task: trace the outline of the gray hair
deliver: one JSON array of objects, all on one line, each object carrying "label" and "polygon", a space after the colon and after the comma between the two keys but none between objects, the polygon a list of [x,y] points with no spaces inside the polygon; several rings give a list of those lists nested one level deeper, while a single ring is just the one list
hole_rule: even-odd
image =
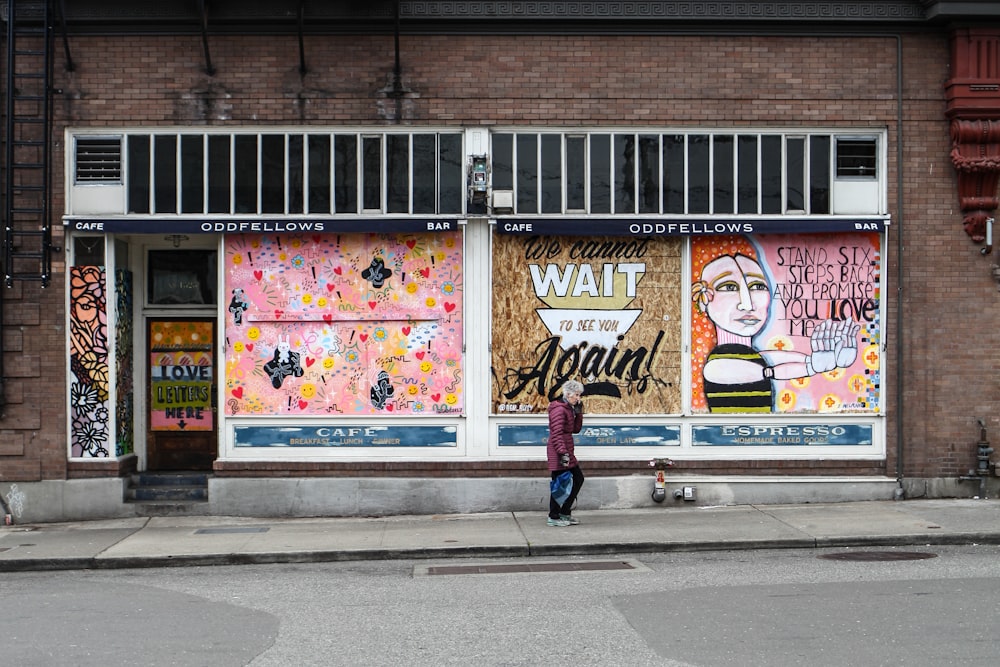
[{"label": "gray hair", "polygon": [[584,389],[583,384],[575,380],[569,380],[564,383],[562,390],[564,396],[571,395],[582,396]]}]

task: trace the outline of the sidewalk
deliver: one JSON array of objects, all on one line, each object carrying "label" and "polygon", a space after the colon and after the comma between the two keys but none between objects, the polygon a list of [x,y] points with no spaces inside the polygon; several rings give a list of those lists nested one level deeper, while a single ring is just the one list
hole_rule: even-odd
[{"label": "sidewalk", "polygon": [[258,519],[238,517],[156,517],[70,523],[0,526],[0,573],[12,571],[317,562],[380,559],[436,559],[452,557],[511,557],[646,553],[650,552],[784,548],[876,547],[940,544],[1000,544],[1000,500],[948,499],[819,504],[704,507],[687,506],[624,510],[577,511],[580,525],[560,528],[546,526],[544,512],[528,512],[370,518]]}]

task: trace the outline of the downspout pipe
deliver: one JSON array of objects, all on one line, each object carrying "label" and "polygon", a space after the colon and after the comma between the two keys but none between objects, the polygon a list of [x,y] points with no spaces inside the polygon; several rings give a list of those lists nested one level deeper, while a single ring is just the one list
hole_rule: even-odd
[{"label": "downspout pipe", "polygon": [[900,500],[906,496],[903,484],[904,470],[904,396],[903,392],[904,348],[903,310],[904,304],[903,286],[904,282],[904,253],[905,245],[903,237],[904,205],[904,150],[903,53],[902,34],[896,34],[897,58],[897,135],[896,148],[897,170],[897,231],[896,238],[897,246],[896,337],[896,403],[895,420],[896,442],[896,487],[893,498]]}]

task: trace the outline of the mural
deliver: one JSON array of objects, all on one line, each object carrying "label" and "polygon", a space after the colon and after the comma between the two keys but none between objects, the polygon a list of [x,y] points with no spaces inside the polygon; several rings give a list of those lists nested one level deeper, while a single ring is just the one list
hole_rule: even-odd
[{"label": "mural", "polygon": [[133,297],[132,273],[125,270],[117,270],[115,274],[116,296],[116,316],[115,325],[116,345],[115,350],[116,372],[116,397],[115,456],[131,454],[134,450],[134,387],[133,350],[134,333],[132,301]]},{"label": "mural", "polygon": [[879,411],[880,368],[879,277],[880,257],[879,234],[849,234],[772,235],[753,237],[716,236],[692,239],[692,410],[697,413],[837,413],[850,412],[871,413]]},{"label": "mural", "polygon": [[214,426],[212,407],[213,369],[213,322],[160,320],[150,322],[150,431],[212,431]]},{"label": "mural", "polygon": [[367,415],[430,415],[460,413],[464,406],[462,237],[460,231],[419,234],[237,235],[225,237],[225,293],[228,299],[226,329],[226,414]]},{"label": "mural", "polygon": [[674,238],[531,236],[496,235],[493,244],[494,293],[492,315],[493,412],[498,413],[543,413],[568,378],[584,382],[587,411],[605,414],[665,414],[681,412],[681,308],[680,290],[681,240]]},{"label": "mural", "polygon": [[75,266],[70,268],[70,377],[71,457],[109,457],[108,441],[109,433],[109,388],[108,337],[105,269],[99,266]]}]

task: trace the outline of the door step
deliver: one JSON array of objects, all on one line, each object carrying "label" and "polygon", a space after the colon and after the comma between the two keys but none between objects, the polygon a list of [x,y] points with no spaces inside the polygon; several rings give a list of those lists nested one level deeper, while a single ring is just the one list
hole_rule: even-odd
[{"label": "door step", "polygon": [[136,514],[148,516],[200,515],[209,515],[208,490],[209,473],[197,472],[142,472],[132,474],[126,492],[125,503],[135,506]]}]

